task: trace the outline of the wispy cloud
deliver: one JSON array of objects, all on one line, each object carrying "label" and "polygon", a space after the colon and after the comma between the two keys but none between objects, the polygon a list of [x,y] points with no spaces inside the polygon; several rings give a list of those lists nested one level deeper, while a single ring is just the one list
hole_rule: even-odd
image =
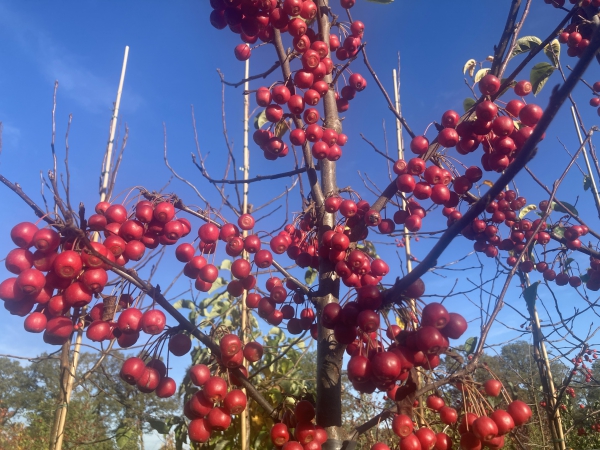
[{"label": "wispy cloud", "polygon": [[[87,68],[80,57],[74,54],[50,37],[40,24],[9,8],[6,2],[0,2],[0,33],[9,36],[11,41],[17,43],[24,55],[36,64],[41,74],[51,83],[55,80],[59,81],[60,91],[79,104],[88,111],[95,113],[100,112],[104,113],[111,108],[115,97],[117,80],[104,78],[101,74],[94,73]],[[134,111],[144,103],[142,97],[127,87],[127,110]]]},{"label": "wispy cloud", "polygon": [[2,136],[1,135],[2,145],[2,149],[11,149],[13,150],[18,149],[21,135],[21,130],[18,128],[8,123],[3,122],[1,126]]}]

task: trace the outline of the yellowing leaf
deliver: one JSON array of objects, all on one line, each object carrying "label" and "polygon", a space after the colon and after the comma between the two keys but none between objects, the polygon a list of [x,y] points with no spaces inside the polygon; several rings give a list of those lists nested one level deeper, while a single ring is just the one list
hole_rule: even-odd
[{"label": "yellowing leaf", "polygon": [[465,64],[463,68],[463,74],[466,74],[467,70],[468,71],[470,76],[473,76],[475,65],[476,67],[476,61],[473,59],[469,59]]},{"label": "yellowing leaf", "polygon": [[523,219],[528,213],[536,210],[537,208],[538,207],[534,204],[531,204],[521,209],[523,210],[521,210],[519,213],[519,219]]},{"label": "yellowing leaf", "polygon": [[489,68],[486,68],[478,70],[475,76],[474,80],[476,83],[480,81],[490,70]]},{"label": "yellowing leaf", "polygon": [[396,320],[395,318],[396,323],[398,326],[399,327],[403,330],[405,327],[404,323],[402,322],[398,316],[396,316]]},{"label": "yellowing leaf", "polygon": [[483,180],[483,184],[487,186],[491,187],[493,186],[493,182],[489,181],[490,180],[485,180],[484,182]]},{"label": "yellowing leaf", "polygon": [[558,40],[554,39],[551,43],[547,44],[544,48],[544,52],[545,54],[555,66],[558,66],[558,63],[560,55],[560,44]]}]

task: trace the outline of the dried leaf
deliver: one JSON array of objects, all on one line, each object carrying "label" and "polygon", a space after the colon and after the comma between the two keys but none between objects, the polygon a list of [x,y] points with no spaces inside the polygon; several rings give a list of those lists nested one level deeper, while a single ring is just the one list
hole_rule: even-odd
[{"label": "dried leaf", "polygon": [[474,73],[475,65],[476,67],[476,61],[473,59],[469,59],[465,64],[463,68],[463,74],[466,74],[468,70],[470,76],[472,77]]}]

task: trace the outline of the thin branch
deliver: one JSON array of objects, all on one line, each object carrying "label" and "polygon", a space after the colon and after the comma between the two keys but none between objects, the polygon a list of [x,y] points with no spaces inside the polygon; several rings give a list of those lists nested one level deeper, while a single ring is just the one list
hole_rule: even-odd
[{"label": "thin branch", "polygon": [[[306,167],[301,168],[290,171],[272,175],[264,175],[266,176],[259,175],[253,178],[245,180],[235,180],[225,179],[217,180],[210,178],[206,173],[205,177],[210,183],[217,184],[235,184],[252,183],[267,180],[273,180],[287,177],[303,173],[307,171]],[[202,172],[201,167],[197,166]]]},{"label": "thin branch", "polygon": [[262,78],[264,79],[273,72],[279,67],[281,66],[281,62],[277,61],[266,71],[262,73],[250,76],[250,77],[242,79],[241,81],[235,83],[229,82],[225,80],[224,76],[218,68],[217,71],[221,79],[222,83],[228,86],[231,86],[236,88],[246,83],[246,82]]}]

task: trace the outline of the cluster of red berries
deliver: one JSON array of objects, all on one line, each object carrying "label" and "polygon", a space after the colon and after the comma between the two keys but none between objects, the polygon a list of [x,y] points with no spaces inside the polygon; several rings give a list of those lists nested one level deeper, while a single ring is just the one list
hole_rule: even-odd
[{"label": "cluster of red berries", "polygon": [[597,96],[598,93],[600,93],[600,81],[596,81],[592,86],[593,93],[595,94],[590,100],[589,102],[592,107],[598,108],[597,112],[600,116],[600,97]]},{"label": "cluster of red berries", "polygon": [[[64,235],[49,227],[39,229],[34,223],[22,222],[11,229],[11,238],[18,248],[10,251],[5,260],[6,270],[18,276],[7,279],[0,284],[0,299],[4,300],[4,306],[11,314],[25,316],[25,330],[37,333],[44,332],[44,342],[60,345],[68,340],[73,330],[81,326],[90,325],[90,338],[98,341],[118,337],[123,346],[133,345],[135,340],[133,334],[125,337],[114,321],[114,316],[102,321],[102,305],[97,305],[81,324],[78,317],[70,318],[70,310],[88,305],[94,297],[101,294],[108,280],[107,272],[112,266],[88,250],[78,236]],[[138,202],[135,217],[128,218],[127,210],[121,205],[102,202],[96,205],[96,213],[89,218],[85,232],[104,231],[104,243],[94,242],[90,244],[95,252],[117,265],[124,266],[130,259],[138,261],[142,257],[146,248],[154,248],[161,243],[166,244],[173,243],[191,230],[190,223],[186,219],[174,220],[175,210],[170,202],[160,202],[155,206],[149,202]],[[126,309],[132,302],[122,297],[121,308]],[[164,327],[164,315],[161,311],[148,312],[148,316],[162,314]]]},{"label": "cluster of red berries", "polygon": [[275,423],[270,430],[270,437],[273,444],[277,449],[284,450],[320,450],[323,444],[329,439],[326,430],[322,427],[314,423],[315,411],[313,404],[306,400],[300,400],[295,406],[293,411],[287,408],[283,414],[281,422]]},{"label": "cluster of red berries", "polygon": [[[225,431],[230,427],[232,420],[232,415],[240,415],[247,407],[247,397],[241,389],[230,389],[226,380],[218,375],[212,375],[209,367],[203,364],[197,364],[190,368],[189,375],[193,384],[201,389],[194,393],[184,405],[184,414],[190,421],[188,425],[188,434],[191,441],[199,443],[207,442],[210,438],[213,431],[218,432]],[[241,387],[239,381],[233,374],[229,374],[229,380],[234,386]]]},{"label": "cluster of red berries", "polygon": [[591,368],[586,365],[586,362],[593,362],[598,357],[597,350],[587,349],[585,354],[581,357],[574,358],[571,360],[574,365],[572,372],[574,376],[575,375],[581,372],[585,377],[585,382],[588,383],[592,381],[593,376],[593,372]]},{"label": "cluster of red berries", "polygon": [[[378,338],[380,323],[379,309],[382,305],[382,293],[374,286],[365,286],[357,290],[356,301],[348,301],[342,306],[336,303],[326,305],[321,316],[322,326],[333,330],[337,341],[347,346],[346,351],[351,357],[347,365],[348,377],[356,391],[370,394],[377,389],[387,392],[388,398],[396,398],[398,386],[396,383],[406,381],[412,367],[421,367],[427,370],[437,367],[440,363],[439,355],[449,347],[448,338],[457,339],[467,330],[467,323],[461,315],[454,313],[449,313],[443,305],[433,302],[424,307],[421,319],[421,325],[412,330],[403,330],[397,325],[390,326],[385,333],[391,342],[387,345]],[[406,295],[417,294],[420,292],[411,292]],[[413,291],[419,289],[414,286]]]},{"label": "cluster of red berries", "polygon": [[581,27],[573,22],[565,28],[563,32],[559,34],[558,38],[559,42],[568,46],[567,55],[571,57],[579,57],[587,47],[589,44],[593,29],[586,27]]},{"label": "cluster of red berries", "polygon": [[[464,155],[475,151],[481,143],[484,151],[481,161],[484,170],[501,172],[508,167],[533,131],[534,127],[542,116],[543,111],[538,105],[525,103],[517,98],[508,102],[504,108],[499,108],[492,100],[485,100],[477,104],[475,108],[475,119],[469,118],[460,122],[460,116],[457,112],[450,110],[445,112],[442,116],[441,124],[442,128],[437,135],[437,142],[442,146],[448,148],[455,147],[458,153]],[[485,95],[495,95],[500,87],[500,80],[489,73],[481,79],[479,83],[480,91]],[[424,136],[417,136],[411,142],[410,147],[412,152],[421,156],[427,152],[429,145],[428,139]],[[533,90],[530,81],[522,80],[515,85],[514,92],[521,97],[528,95]],[[465,180],[461,180],[455,191],[462,194],[467,192],[471,188]],[[517,117],[521,126],[516,127],[514,121]]]},{"label": "cluster of red berries", "polygon": [[[256,103],[265,109],[265,118],[273,125],[265,130],[257,130],[253,137],[254,141],[264,152],[265,159],[272,160],[286,156],[289,151],[288,145],[281,139],[280,133],[275,134],[272,130],[274,124],[280,123],[286,117],[302,117],[304,125],[291,131],[289,139],[293,145],[303,145],[308,141],[313,143],[311,148],[314,159],[336,161],[343,155],[341,148],[347,141],[347,137],[330,129],[324,129],[318,124],[321,114],[316,107],[331,88],[324,80],[325,76],[332,74],[335,68],[330,52],[335,52],[336,58],[341,61],[354,57],[360,49],[365,25],[359,21],[352,22],[342,44],[338,35],[331,33],[327,44],[308,24],[317,16],[317,5],[311,0],[285,0],[279,4],[276,0],[211,0],[211,23],[218,29],[228,27],[246,43],[237,45],[234,52],[237,59],[246,61],[251,55],[249,44],[254,44],[259,39],[264,42],[271,42],[275,30],[291,35],[293,47],[302,66],[289,81],[269,87],[260,87],[256,92]],[[341,91],[335,93],[338,112],[348,111],[350,101],[361,91],[366,88],[367,82],[360,73],[352,73]],[[342,7],[350,7],[354,4],[344,0]],[[286,105],[289,112],[285,114],[282,105]],[[340,29],[346,34],[345,27]]]},{"label": "cluster of red berries", "polygon": [[[508,405],[506,409],[496,409],[487,416],[468,412],[462,416],[458,428],[458,432],[460,436],[460,449],[480,449],[484,446],[493,450],[502,448],[504,444],[504,436],[509,433],[517,426],[521,426],[531,418],[532,412],[528,405],[521,401],[515,400]],[[424,426],[417,429],[411,418],[404,414],[396,414],[392,420],[392,430],[400,439],[400,449],[405,450],[448,450],[453,448],[453,442],[451,436],[443,432],[436,433],[428,427]],[[452,426],[458,422],[458,417],[455,409],[447,406],[442,398],[431,394],[427,399],[427,407],[439,413],[441,422],[446,425]],[[371,450],[390,450],[389,446],[380,442],[372,445]],[[500,388],[494,384],[494,391],[487,395],[499,396]]]}]

